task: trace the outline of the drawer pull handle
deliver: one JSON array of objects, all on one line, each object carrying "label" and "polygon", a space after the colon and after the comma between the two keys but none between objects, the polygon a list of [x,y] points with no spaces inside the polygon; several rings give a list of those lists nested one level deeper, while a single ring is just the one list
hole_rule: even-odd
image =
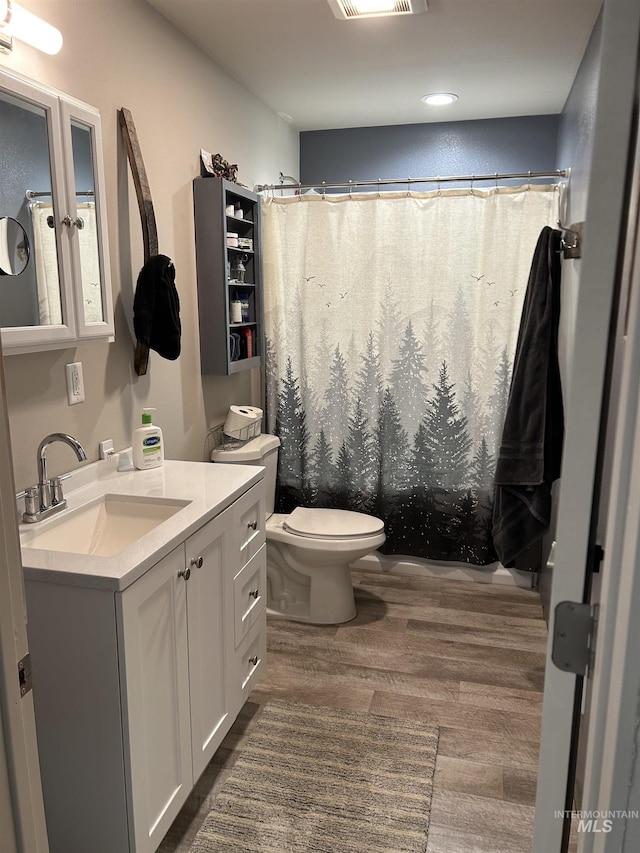
[{"label": "drawer pull handle", "polygon": [[190,577],[191,571],[189,567],[185,568],[185,569],[178,571],[178,577],[182,577],[186,581],[188,581]]},{"label": "drawer pull handle", "polygon": [[250,663],[254,666],[258,666],[259,659],[257,655],[253,656],[249,658],[249,663]]},{"label": "drawer pull handle", "polygon": [[249,591],[249,595],[250,597],[254,597],[256,600],[259,596],[259,589],[257,588],[253,590],[251,590]]},{"label": "drawer pull handle", "polygon": [[199,555],[198,557],[192,557],[191,560],[191,565],[196,567],[197,568],[201,568],[203,564],[204,561],[203,556]]},{"label": "drawer pull handle", "polygon": [[257,531],[258,523],[255,519],[254,521],[248,523],[247,526],[249,528],[255,531],[256,529]]}]

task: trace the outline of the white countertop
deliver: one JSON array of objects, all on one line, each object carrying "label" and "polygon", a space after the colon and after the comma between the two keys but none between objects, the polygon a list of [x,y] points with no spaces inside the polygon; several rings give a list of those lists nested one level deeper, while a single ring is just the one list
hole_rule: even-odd
[{"label": "white countertop", "polygon": [[68,505],[66,509],[46,520],[32,524],[20,523],[21,539],[28,540],[29,535],[41,532],[49,525],[86,503],[107,494],[163,498],[190,502],[174,515],[113,556],[95,556],[21,546],[25,580],[61,583],[116,591],[123,590],[193,533],[231,504],[245,491],[263,478],[264,468],[258,466],[165,460],[164,466],[148,470],[117,471],[115,460],[105,460],[78,469],[66,483],[65,495]]}]

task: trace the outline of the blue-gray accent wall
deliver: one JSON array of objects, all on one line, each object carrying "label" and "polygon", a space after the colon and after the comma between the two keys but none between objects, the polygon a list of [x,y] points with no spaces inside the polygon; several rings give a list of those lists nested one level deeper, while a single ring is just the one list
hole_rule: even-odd
[{"label": "blue-gray accent wall", "polygon": [[468,121],[310,131],[300,133],[300,181],[306,184],[318,184],[323,182],[466,174],[485,174],[499,172],[554,171],[557,167],[557,149],[560,116],[544,115]]}]

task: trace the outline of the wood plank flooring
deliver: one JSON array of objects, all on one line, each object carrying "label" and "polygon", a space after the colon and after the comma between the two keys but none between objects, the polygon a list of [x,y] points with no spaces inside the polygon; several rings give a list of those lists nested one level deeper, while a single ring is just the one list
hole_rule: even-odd
[{"label": "wood plank flooring", "polygon": [[532,590],[464,581],[353,571],[358,616],[344,626],[314,626],[268,618],[268,673],[252,695],[160,847],[160,853],[186,853],[242,746],[259,705],[274,697],[311,704],[328,705],[424,722],[441,727],[427,853],[528,853],[532,837],[547,633],[538,594]]}]

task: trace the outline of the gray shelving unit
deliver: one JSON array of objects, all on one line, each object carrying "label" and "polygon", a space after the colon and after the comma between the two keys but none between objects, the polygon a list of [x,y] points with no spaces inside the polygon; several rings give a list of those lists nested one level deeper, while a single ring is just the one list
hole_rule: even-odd
[{"label": "gray shelving unit", "polygon": [[[254,192],[221,178],[211,177],[200,177],[193,180],[197,279],[201,364],[203,374],[229,375],[262,365],[264,349],[263,336],[263,308],[261,266],[260,199]],[[248,320],[238,323],[231,322],[231,302],[245,296],[248,303]],[[226,244],[228,231],[253,241],[253,249],[231,247]],[[239,283],[229,273],[241,258],[246,269],[244,283]],[[232,333],[240,335],[241,353],[239,358],[233,360],[231,338]],[[242,216],[228,215],[227,210],[232,205],[242,210]],[[252,339],[251,354],[247,355],[247,329]]]}]

